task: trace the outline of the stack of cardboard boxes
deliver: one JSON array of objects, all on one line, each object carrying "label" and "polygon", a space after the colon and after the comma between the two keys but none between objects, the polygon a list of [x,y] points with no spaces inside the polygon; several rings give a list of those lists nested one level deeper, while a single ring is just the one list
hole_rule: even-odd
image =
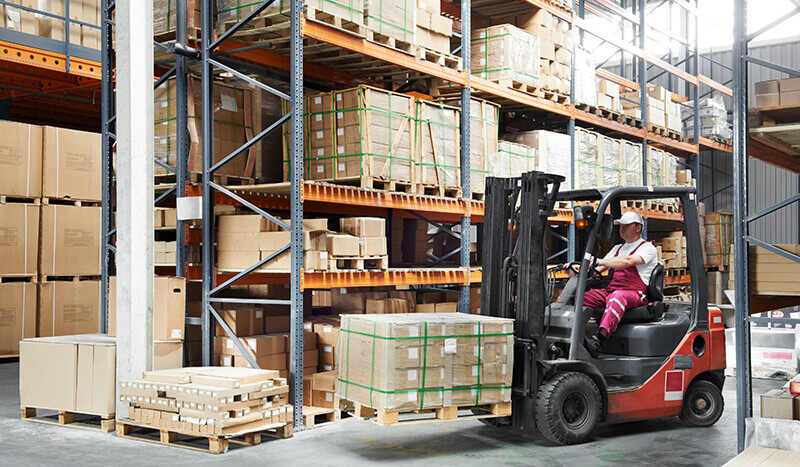
[{"label": "stack of cardboard boxes", "polygon": [[420,46],[439,52],[447,54],[451,54],[451,45],[450,43],[453,31],[453,20],[441,15],[441,2],[433,0],[417,0],[416,23],[417,26],[415,42]]},{"label": "stack of cardboard boxes", "polygon": [[537,165],[535,148],[520,144],[507,141],[499,141],[498,148],[497,157],[492,175],[498,177],[517,177],[524,173],[536,169]]},{"label": "stack of cardboard boxes", "polygon": [[538,38],[539,48],[539,87],[566,95],[570,95],[571,65],[571,48],[572,42],[571,31],[548,11],[544,9],[534,8],[533,10],[516,16],[514,22],[515,26]]},{"label": "stack of cardboard boxes", "polygon": [[[495,173],[498,148],[500,106],[484,100],[472,98],[470,102],[470,189],[473,194],[485,194],[485,178]],[[447,99],[447,103],[456,107],[460,107],[460,99]]]},{"label": "stack of cardboard boxes", "polygon": [[444,195],[444,190],[457,189],[461,186],[460,179],[460,109],[440,103],[418,99],[416,103],[416,121],[415,136],[418,146],[415,151],[416,182],[424,188],[434,188],[431,194]]},{"label": "stack of cardboard boxes", "polygon": [[[386,257],[387,253],[386,223],[384,218],[364,217],[340,218],[340,230],[342,233],[330,237],[329,247],[329,251],[332,261],[341,256],[352,256],[365,258]],[[341,238],[354,238],[357,245],[357,249],[353,255],[340,255],[336,249],[337,241]],[[347,245],[351,245],[352,241],[346,241]],[[351,248],[348,246],[347,251]]]},{"label": "stack of cardboard boxes", "polygon": [[369,37],[378,42],[402,49],[406,47],[404,43],[413,45],[416,41],[414,36],[417,31],[416,14],[418,10],[417,0],[388,0],[376,1],[364,0],[364,23],[370,31]]},{"label": "stack of cardboard boxes", "polygon": [[[342,315],[339,349],[344,349],[338,356],[339,374],[336,393],[340,398],[380,410],[393,411],[463,405],[496,404],[509,401],[513,361],[513,320],[455,313],[414,313],[385,315]],[[360,352],[355,349],[370,348],[373,352]]]},{"label": "stack of cardboard boxes", "polygon": [[539,87],[540,65],[540,38],[511,24],[502,24],[472,31],[471,46],[471,70],[473,75],[496,82],[511,86],[515,83],[528,86]]},{"label": "stack of cardboard boxes", "polygon": [[[672,99],[672,93],[660,86],[654,85],[648,85],[647,90],[645,116],[648,124],[661,129],[665,129],[682,135],[683,129],[680,105]],[[641,118],[640,99],[640,95],[639,91],[630,91],[622,94],[622,101],[623,113],[637,118]]]},{"label": "stack of cardboard boxes", "polygon": [[666,237],[653,241],[659,255],[660,261],[667,269],[680,268],[687,268],[686,239],[683,235],[682,231],[669,232]]},{"label": "stack of cardboard boxes", "polygon": [[[218,215],[218,268],[226,270],[242,270],[251,266],[266,258],[272,258],[259,269],[269,271],[290,271],[290,253],[288,249],[277,255],[290,241],[290,232],[258,214],[243,214],[241,215]],[[325,244],[326,238],[329,234],[327,227],[327,219],[304,219],[304,257],[306,270],[327,270],[328,250]]]},{"label": "stack of cardboard boxes", "polygon": [[597,78],[597,107],[615,112],[622,113],[623,108],[620,96],[620,86],[613,82],[605,79]]},{"label": "stack of cardboard boxes", "polygon": [[[306,9],[305,13],[307,18],[316,18],[316,12],[332,15],[350,22],[363,25],[364,17],[364,0],[304,0],[304,5]],[[216,0],[217,12],[217,33],[222,33],[233,24],[248,16],[252,11],[259,7],[260,3],[237,0]],[[282,1],[277,1],[268,6],[259,16],[253,19],[249,26],[259,28],[287,22],[290,14],[290,2]],[[310,12],[306,10],[315,10]]]},{"label": "stack of cardboard boxes", "polygon": [[222,435],[246,431],[257,431],[277,425],[291,423],[293,410],[288,402],[289,388],[286,379],[279,377],[277,371],[239,368],[195,367],[181,369],[144,372],[139,380],[121,381],[119,387],[119,401],[128,403],[128,413],[120,415],[142,424],[194,433]]},{"label": "stack of cardboard boxes", "polygon": [[[253,127],[259,125],[261,112],[260,93],[256,90],[232,86],[217,82],[214,86],[214,101],[212,105],[214,117],[214,162],[218,162],[253,138]],[[164,163],[174,168],[177,160],[177,107],[175,78],[171,78],[154,91],[154,157]],[[190,172],[200,172],[202,168],[202,114],[201,81],[199,77],[190,76],[188,80],[188,103],[189,153],[187,167]],[[215,172],[219,175],[253,177],[256,159],[261,152],[262,144],[258,143],[249,148],[245,153],[227,163]],[[154,172],[161,175],[172,173],[157,165]]]},{"label": "stack of cardboard boxes", "polygon": [[[177,0],[153,0],[153,32],[155,37],[161,39],[167,39],[172,38],[176,28],[177,4]],[[187,29],[191,33],[200,29],[201,23],[201,10],[202,2],[195,0],[185,0],[187,11]]]},{"label": "stack of cardboard boxes", "polygon": [[571,152],[571,144],[569,134],[557,133],[545,130],[536,130],[516,133],[508,133],[501,137],[505,140],[523,144],[535,149],[537,164],[536,170],[548,173],[564,176],[565,180],[561,186],[570,186],[571,180],[571,163],[569,155]]},{"label": "stack of cardboard boxes", "polygon": [[[101,33],[99,27],[95,28],[84,25],[71,23],[67,29],[65,20],[58,19],[9,5],[0,6],[0,27],[29,34],[35,35],[60,41],[66,41],[68,33],[69,43],[99,50]],[[101,22],[100,10],[101,0],[18,0],[13,2],[21,6],[65,17],[67,16],[67,1],[69,5],[69,19],[99,26]]]},{"label": "stack of cardboard boxes", "polygon": [[760,109],[781,106],[795,106],[800,105],[800,78],[788,78],[790,79],[763,81],[755,84],[755,107]]}]

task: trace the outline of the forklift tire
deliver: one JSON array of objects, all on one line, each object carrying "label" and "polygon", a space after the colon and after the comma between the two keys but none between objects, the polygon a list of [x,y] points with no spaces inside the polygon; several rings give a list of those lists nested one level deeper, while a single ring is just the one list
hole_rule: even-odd
[{"label": "forklift tire", "polygon": [[593,435],[596,426],[600,419],[602,411],[602,401],[601,394],[596,384],[588,375],[578,372],[559,372],[542,384],[538,392],[536,402],[536,424],[543,436],[549,441],[563,445],[577,444],[589,440]]},{"label": "forklift tire", "polygon": [[687,390],[683,400],[683,404],[679,418],[688,425],[694,427],[707,427],[716,423],[723,413],[724,405],[724,400],[720,389],[714,384],[705,380],[700,380],[692,382]]}]

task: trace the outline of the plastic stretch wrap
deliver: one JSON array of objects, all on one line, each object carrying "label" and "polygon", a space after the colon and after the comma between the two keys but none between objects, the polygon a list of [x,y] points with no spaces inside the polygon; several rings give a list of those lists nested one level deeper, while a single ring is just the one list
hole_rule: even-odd
[{"label": "plastic stretch wrap", "polygon": [[669,153],[665,152],[664,157],[664,178],[666,186],[677,186],[676,174],[678,169],[678,161],[677,157]]},{"label": "plastic stretch wrap", "polygon": [[600,140],[600,136],[596,133],[580,128],[576,128],[575,132],[576,144],[575,148],[576,152],[575,157],[575,172],[577,177],[575,188],[579,189],[596,187],[599,183],[598,172],[599,174],[598,156]]},{"label": "plastic stretch wrap", "polygon": [[472,74],[493,81],[506,80],[534,86],[539,86],[540,65],[539,60],[539,38],[527,32],[508,24],[504,24],[483,29],[477,29],[472,32],[471,49],[472,56],[471,65]]},{"label": "plastic stretch wrap", "polygon": [[384,315],[342,315],[337,360],[338,375],[336,387],[337,395],[341,398],[380,410],[411,410],[445,406],[490,404],[510,401],[513,366],[513,320],[476,315],[453,313],[411,313]]},{"label": "plastic stretch wrap", "polygon": [[600,168],[602,176],[601,185],[606,186],[611,186],[624,185],[625,183],[623,158],[621,141],[616,139],[606,137],[602,137]]},{"label": "plastic stretch wrap", "polygon": [[595,106],[597,105],[597,99],[596,72],[594,60],[590,52],[586,49],[576,44],[574,61],[575,65],[575,77],[574,88],[575,92],[574,103],[585,104]]},{"label": "plastic stretch wrap", "polygon": [[536,169],[535,149],[522,144],[505,141],[499,141],[498,162],[495,167],[495,175],[499,177],[516,177],[522,174]]},{"label": "plastic stretch wrap", "polygon": [[624,185],[629,186],[641,186],[643,169],[642,164],[642,145],[638,143],[634,143],[622,140],[622,146],[624,153]]},{"label": "plastic stretch wrap", "polygon": [[535,170],[564,176],[565,180],[561,185],[565,189],[571,186],[571,144],[569,135],[545,130],[537,130],[528,132],[510,133],[503,135],[504,140],[520,143],[535,149],[537,166]]},{"label": "plastic stretch wrap", "polygon": [[654,186],[662,186],[665,184],[664,169],[664,151],[653,147],[648,146],[647,151],[647,185]]}]

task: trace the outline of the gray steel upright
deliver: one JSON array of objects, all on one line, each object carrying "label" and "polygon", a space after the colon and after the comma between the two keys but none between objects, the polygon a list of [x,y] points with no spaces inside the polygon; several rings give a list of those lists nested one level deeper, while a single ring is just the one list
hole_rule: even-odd
[{"label": "gray steel upright", "polygon": [[[176,181],[176,190],[175,195],[176,199],[184,197],[186,193],[186,185],[188,173],[189,139],[188,134],[188,59],[183,52],[186,48],[187,28],[187,2],[179,0],[176,3],[176,51],[175,55],[176,103],[176,165],[175,169]],[[186,245],[185,220],[176,220],[176,277],[184,277],[187,254]]]},{"label": "gray steel upright", "polygon": [[744,427],[745,419],[752,416],[752,389],[750,359],[750,327],[747,321],[750,307],[749,298],[747,239],[748,229],[746,220],[748,216],[747,188],[747,142],[748,138],[747,123],[747,66],[746,57],[748,52],[747,33],[747,0],[734,0],[734,17],[733,70],[733,103],[732,107],[734,120],[733,142],[734,202],[734,261],[735,323],[737,422],[737,446],[740,453],[744,448]]},{"label": "gray steel upright", "polygon": [[[470,166],[471,150],[470,146],[471,120],[470,116],[471,110],[471,91],[469,85],[461,89],[460,142],[460,174],[462,189],[462,197],[469,204],[472,198],[470,182],[471,164]],[[461,0],[461,48],[462,66],[469,74],[471,69],[471,0]],[[469,210],[466,215],[461,217],[461,250],[460,261],[461,267],[469,271],[470,265],[470,248],[471,224]],[[462,313],[469,313],[470,307],[470,283],[461,286],[458,311]]]},{"label": "gray steel upright", "polygon": [[[647,108],[648,110],[647,93],[647,61],[641,60],[636,60],[638,64],[638,71],[637,75],[640,88],[640,100],[641,118],[644,128],[648,129]],[[639,46],[642,51],[646,51],[646,39],[647,35],[646,30],[646,0],[634,0],[638,2],[638,12],[639,16],[638,35]],[[642,155],[643,185],[648,185],[648,141],[646,137],[642,141]],[[646,236],[647,222],[645,218],[643,236]]]},{"label": "gray steel upright", "polygon": [[[210,47],[212,34],[202,34],[201,45],[201,81],[202,113],[204,117],[202,121],[202,221],[202,309],[201,313],[202,351],[202,365],[207,366],[211,365],[211,358],[213,351],[213,339],[214,327],[210,310],[209,291],[213,285],[215,269],[214,244],[214,202],[215,192],[210,183],[213,175],[210,171],[213,161],[213,120],[205,117],[212,115],[213,97],[213,67],[210,62],[212,51]],[[203,0],[201,15],[202,31],[212,31],[214,27],[213,16],[214,0]]]},{"label": "gray steel upright", "polygon": [[109,275],[113,267],[113,254],[115,248],[110,240],[114,235],[114,224],[112,203],[114,198],[113,154],[116,141],[116,129],[115,110],[116,106],[113,75],[115,67],[114,61],[113,24],[112,18],[115,4],[112,0],[103,0],[101,6],[101,102],[102,166],[101,242],[101,332],[108,332],[107,324],[108,306],[108,291]]}]

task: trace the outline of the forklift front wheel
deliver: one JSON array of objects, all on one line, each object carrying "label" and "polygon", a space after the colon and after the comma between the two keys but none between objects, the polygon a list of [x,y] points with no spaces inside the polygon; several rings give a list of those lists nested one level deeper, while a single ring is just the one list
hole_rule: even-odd
[{"label": "forklift front wheel", "polygon": [[590,439],[600,418],[602,410],[602,403],[601,394],[596,384],[588,375],[578,372],[559,372],[542,384],[537,394],[536,407],[536,424],[543,436],[549,441],[564,445],[581,443]]},{"label": "forklift front wheel", "polygon": [[683,404],[681,412],[679,416],[681,420],[689,426],[698,427],[707,427],[713,425],[721,417],[724,407],[724,400],[720,389],[714,384],[705,380],[699,380],[692,383],[687,390],[683,400]]}]

